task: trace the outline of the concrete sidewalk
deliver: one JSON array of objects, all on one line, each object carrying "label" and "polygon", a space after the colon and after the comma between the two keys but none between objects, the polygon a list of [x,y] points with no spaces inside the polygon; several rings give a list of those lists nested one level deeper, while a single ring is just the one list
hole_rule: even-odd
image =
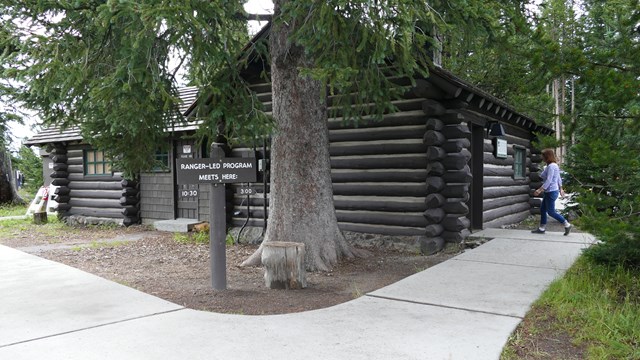
[{"label": "concrete sidewalk", "polygon": [[473,235],[494,240],[452,259],[352,301],[325,309],[285,315],[251,316],[220,314],[191,310],[67,266],[0,246],[0,359],[300,359],[497,359],[509,336],[532,304],[552,281],[562,275],[585,247],[594,242],[594,237],[583,233],[534,235],[527,231],[488,229]]}]

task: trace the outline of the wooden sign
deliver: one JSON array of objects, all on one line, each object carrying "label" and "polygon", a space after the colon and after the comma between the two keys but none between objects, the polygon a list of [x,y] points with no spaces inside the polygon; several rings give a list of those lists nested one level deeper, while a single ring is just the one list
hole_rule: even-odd
[{"label": "wooden sign", "polygon": [[187,184],[210,183],[227,183],[256,182],[257,178],[257,170],[256,157],[250,158],[230,158],[214,159],[210,158],[194,159],[176,159],[177,179],[177,183],[181,185]]}]

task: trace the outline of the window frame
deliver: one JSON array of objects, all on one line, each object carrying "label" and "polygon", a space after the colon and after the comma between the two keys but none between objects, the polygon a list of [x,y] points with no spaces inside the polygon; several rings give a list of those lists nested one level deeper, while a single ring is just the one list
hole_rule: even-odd
[{"label": "window frame", "polygon": [[161,172],[170,172],[171,170],[170,163],[171,165],[171,155],[169,149],[164,149],[158,148],[154,155],[154,165],[151,171],[160,173]]},{"label": "window frame", "polygon": [[[114,171],[113,170],[111,161],[107,160],[104,151],[101,151],[93,149],[83,149],[83,170],[84,176],[91,177],[96,177],[113,176]],[[90,162],[90,154],[94,158]],[[99,156],[101,153],[101,160],[98,160]],[[93,169],[93,172],[89,171]],[[100,172],[97,171],[100,169]]]},{"label": "window frame", "polygon": [[[514,172],[513,177],[515,179],[526,179],[526,148],[522,146],[514,145],[513,147],[514,153],[513,158],[514,156],[513,168]],[[521,159],[518,159],[520,153],[521,155]]]}]

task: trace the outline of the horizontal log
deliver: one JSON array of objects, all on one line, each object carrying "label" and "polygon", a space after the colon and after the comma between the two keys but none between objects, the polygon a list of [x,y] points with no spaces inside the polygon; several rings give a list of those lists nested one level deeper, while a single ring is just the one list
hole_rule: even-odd
[{"label": "horizontal log", "polygon": [[331,130],[329,134],[330,143],[350,141],[370,141],[385,140],[408,139],[422,139],[423,135],[426,130],[425,125],[411,125],[407,126],[382,127],[370,128],[340,129]]},{"label": "horizontal log", "polygon": [[400,154],[418,153],[422,153],[426,151],[426,147],[420,139],[405,139],[403,140],[388,140],[372,141],[350,142],[345,142],[331,143],[329,149],[331,156],[375,155]]},{"label": "horizontal log", "polygon": [[121,219],[124,217],[121,213],[121,208],[89,208],[73,206],[67,211],[67,214],[72,215],[76,215],[93,217],[112,218]]},{"label": "horizontal log", "polygon": [[337,210],[364,210],[390,212],[417,212],[424,211],[427,207],[422,197],[391,197],[369,196],[334,196],[334,205]]},{"label": "horizontal log", "polygon": [[102,175],[85,175],[82,173],[71,173],[67,176],[69,180],[75,182],[87,182],[98,181],[113,180],[114,182],[118,182],[121,180],[121,176],[117,174],[109,175],[110,174]]},{"label": "horizontal log", "polygon": [[441,222],[445,215],[445,211],[441,208],[430,208],[432,209],[428,209],[423,212],[423,216],[426,218],[430,225],[431,224],[437,224]]},{"label": "horizontal log", "polygon": [[423,79],[415,79],[415,86],[411,90],[412,94],[417,97],[428,99],[444,99],[444,94],[442,90],[431,82],[427,80]]},{"label": "horizontal log", "polygon": [[135,205],[139,203],[139,201],[138,197],[134,196],[132,197],[128,197],[122,196],[124,197],[120,197],[119,201],[122,206],[131,205]]},{"label": "horizontal log", "polygon": [[110,199],[119,199],[121,195],[119,191],[115,190],[82,190],[72,189],[70,191],[70,195],[75,198],[89,198]]},{"label": "horizontal log", "polygon": [[469,209],[467,204],[463,202],[446,202],[442,207],[442,208],[446,213],[450,214],[454,214],[465,215],[469,213]]},{"label": "horizontal log", "polygon": [[428,163],[426,168],[427,172],[428,175],[433,176],[442,176],[446,171],[445,167],[444,166],[441,162],[434,161]]},{"label": "horizontal log", "polygon": [[506,196],[487,200],[483,201],[483,210],[486,211],[502,207],[510,206],[512,205],[526,203],[528,204],[530,198],[528,194],[517,194],[519,195]]},{"label": "horizontal log", "polygon": [[433,194],[428,194],[425,198],[425,203],[428,208],[436,208],[440,207],[444,205],[446,201],[446,199],[442,194],[436,193],[431,193]]},{"label": "horizontal log", "polygon": [[68,203],[74,207],[99,208],[117,208],[119,209],[123,207],[120,204],[118,199],[94,199],[80,198],[72,197]]},{"label": "horizontal log", "polygon": [[470,225],[470,220],[464,216],[452,215],[446,215],[442,222],[442,225],[446,231],[455,232],[459,232],[466,229],[469,229]]},{"label": "horizontal log", "polygon": [[528,179],[514,179],[510,177],[501,177],[485,176],[483,179],[483,183],[485,187],[494,187],[511,186],[528,185],[529,182]]},{"label": "horizontal log", "polygon": [[426,180],[426,186],[427,194],[439,193],[445,187],[445,183],[442,177],[428,177]]},{"label": "horizontal log", "polygon": [[469,139],[462,138],[460,139],[454,139],[447,141],[446,142],[442,144],[442,147],[446,152],[451,153],[456,153],[460,152],[464,149],[468,149],[470,147],[470,143]]},{"label": "horizontal log", "polygon": [[[364,116],[362,120],[358,125],[360,127],[383,127],[394,126],[417,125],[424,125],[426,118],[425,113],[421,110],[415,110],[411,111],[402,111],[389,114],[385,114],[381,120],[377,120],[374,116]],[[340,117],[335,117],[328,120],[328,126],[330,130],[344,128],[346,124],[352,123],[347,119]]]},{"label": "horizontal log", "polygon": [[338,183],[333,185],[334,195],[364,195],[387,196],[402,196],[417,197],[424,196],[427,192],[426,183],[411,183],[407,184],[397,183]]},{"label": "horizontal log", "polygon": [[52,178],[67,178],[69,175],[69,173],[65,171],[55,171],[49,174],[51,175],[48,175]]},{"label": "horizontal log", "polygon": [[543,180],[538,172],[533,172],[529,174],[529,177],[530,181],[535,182],[540,182]]},{"label": "horizontal log", "polygon": [[84,166],[84,161],[82,157],[79,157],[75,158],[69,158],[66,163],[69,165],[80,166]]},{"label": "horizontal log", "polygon": [[454,170],[445,172],[442,176],[443,180],[447,183],[453,184],[454,183],[469,183],[472,181],[473,177],[470,170],[468,166],[466,166],[460,170]]},{"label": "horizontal log", "polygon": [[513,195],[528,194],[530,189],[528,185],[523,185],[519,186],[500,187],[490,188],[483,188],[483,197],[485,200],[499,197],[503,197]]},{"label": "horizontal log", "polygon": [[428,162],[438,161],[442,159],[446,156],[446,152],[443,148],[436,146],[428,146],[426,151],[427,159]]},{"label": "horizontal log", "polygon": [[446,242],[453,243],[460,243],[466,239],[467,237],[471,235],[471,231],[467,229],[462,229],[464,230],[452,232],[450,231],[445,231],[442,233],[442,237],[444,238]]},{"label": "horizontal log", "polygon": [[383,225],[417,227],[424,227],[428,225],[427,221],[421,213],[398,213],[369,211],[358,211],[336,210],[336,215],[339,222],[358,223]]},{"label": "horizontal log", "polygon": [[67,203],[70,201],[71,197],[68,195],[60,195],[54,194],[52,197],[53,200],[59,203]]},{"label": "horizontal log", "polygon": [[397,236],[416,236],[423,235],[425,228],[419,227],[395,226],[367,224],[362,224],[339,222],[338,225],[340,230],[364,233]]},{"label": "horizontal log", "polygon": [[53,163],[66,163],[68,158],[67,155],[61,154],[60,155],[56,154],[50,157]]},{"label": "horizontal log", "polygon": [[120,182],[122,188],[136,188],[140,185],[139,184],[137,181],[128,179],[122,179]]},{"label": "horizontal log", "polygon": [[528,212],[531,208],[527,201],[527,203],[520,203],[502,207],[497,208],[485,211],[483,211],[483,222],[489,222],[499,218],[518,213]]},{"label": "horizontal log", "polygon": [[457,111],[453,110],[448,110],[447,112],[439,117],[445,124],[446,125],[460,125],[463,121],[464,123],[465,119],[464,115]]},{"label": "horizontal log", "polygon": [[125,207],[121,209],[121,213],[125,216],[129,217],[133,216],[137,216],[139,209],[135,206],[125,206]]},{"label": "horizontal log", "polygon": [[84,174],[84,165],[74,165],[66,164],[67,166],[67,170],[69,173],[80,174]]},{"label": "horizontal log", "polygon": [[123,188],[120,194],[123,196],[136,196],[139,194],[139,190],[135,188]]},{"label": "horizontal log", "polygon": [[423,138],[423,143],[429,146],[438,146],[442,144],[447,140],[441,131],[433,130],[427,130],[424,135]]},{"label": "horizontal log", "polygon": [[445,97],[448,99],[458,98],[462,93],[463,89],[450,81],[432,73],[429,77],[429,81],[433,83],[445,93]]},{"label": "horizontal log", "polygon": [[440,224],[431,224],[427,226],[426,226],[423,231],[424,235],[428,237],[436,237],[441,235],[444,231],[444,227]]},{"label": "horizontal log", "polygon": [[468,127],[468,126],[460,124],[461,125],[447,125],[443,128],[442,133],[445,137],[449,139],[462,138],[468,138],[470,135],[470,131]]},{"label": "horizontal log", "polygon": [[500,159],[493,156],[493,154],[488,153],[484,153],[483,156],[483,160],[485,164],[496,165],[513,167],[514,160],[512,156],[509,157],[505,159]]},{"label": "horizontal log", "polygon": [[46,151],[51,155],[63,155],[67,154],[67,149],[63,146],[57,146],[53,145],[55,146],[47,146]]},{"label": "horizontal log", "polygon": [[120,183],[116,181],[75,181],[68,184],[69,188],[73,190],[122,190]]},{"label": "horizontal log", "polygon": [[485,228],[499,228],[505,225],[509,225],[518,223],[526,219],[530,216],[530,211],[522,211],[524,212],[515,213],[507,215],[502,217],[487,221],[483,224]]},{"label": "horizontal log", "polygon": [[71,209],[71,205],[70,205],[67,203],[58,203],[54,208],[55,211],[58,212],[65,212]]},{"label": "horizontal log", "polygon": [[65,171],[65,173],[68,169],[68,165],[65,163],[53,163],[53,170],[56,172]]},{"label": "horizontal log", "polygon": [[441,131],[444,127],[444,123],[440,120],[436,118],[429,118],[428,120],[427,118],[425,130],[437,131]]},{"label": "horizontal log", "polygon": [[462,170],[467,166],[469,158],[463,153],[461,152],[459,153],[451,153],[446,156],[442,161],[444,167],[448,170]]},{"label": "horizontal log", "polygon": [[538,207],[538,209],[541,205],[542,199],[540,198],[530,198],[529,201],[530,206],[534,207]]},{"label": "horizontal log", "polygon": [[386,155],[358,156],[349,156],[331,157],[331,165],[332,169],[397,169],[401,168],[408,169],[425,169],[427,164],[426,154],[422,153],[423,154],[408,154]]},{"label": "horizontal log", "polygon": [[460,110],[468,108],[470,104],[468,102],[461,99],[450,99],[446,100],[443,100],[442,103],[447,109],[452,109]]},{"label": "horizontal log", "polygon": [[446,112],[446,108],[439,102],[433,98],[431,98],[422,102],[422,109],[425,114],[429,116],[438,116],[443,114]]},{"label": "horizontal log", "polygon": [[421,236],[418,240],[420,247],[421,254],[426,255],[431,255],[435,254],[439,252],[443,249],[445,244],[445,240],[441,237],[431,237]]},{"label": "horizontal log", "polygon": [[51,184],[55,186],[66,186],[70,185],[70,183],[69,179],[65,178],[57,178],[52,180]]},{"label": "horizontal log", "polygon": [[483,175],[486,176],[500,176],[511,177],[514,175],[514,171],[512,167],[500,167],[484,166],[483,169]]},{"label": "horizontal log", "polygon": [[370,170],[338,169],[331,169],[331,178],[333,183],[352,182],[424,182],[427,177],[427,171],[424,169],[374,169]]},{"label": "horizontal log", "polygon": [[464,198],[468,197],[469,193],[469,185],[467,184],[458,184],[456,185],[449,185],[445,186],[443,190],[441,191],[442,195],[446,197],[447,198]]},{"label": "horizontal log", "polygon": [[60,187],[56,187],[54,191],[54,194],[61,195],[67,195],[70,193],[70,189],[68,187],[64,186],[58,186]]}]

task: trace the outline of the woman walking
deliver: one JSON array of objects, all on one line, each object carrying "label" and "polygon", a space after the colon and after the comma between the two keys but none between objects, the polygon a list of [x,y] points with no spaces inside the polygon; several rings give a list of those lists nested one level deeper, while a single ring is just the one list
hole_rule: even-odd
[{"label": "woman walking", "polygon": [[542,158],[547,164],[541,175],[543,182],[542,186],[534,192],[534,196],[538,196],[544,192],[543,198],[540,209],[541,213],[541,218],[539,227],[531,232],[544,235],[547,222],[547,214],[564,225],[564,236],[569,235],[572,225],[561,215],[556,212],[555,206],[555,202],[560,194],[564,195],[562,188],[562,182],[560,174],[560,169],[557,163],[556,157],[553,149],[547,148],[542,151]]}]

